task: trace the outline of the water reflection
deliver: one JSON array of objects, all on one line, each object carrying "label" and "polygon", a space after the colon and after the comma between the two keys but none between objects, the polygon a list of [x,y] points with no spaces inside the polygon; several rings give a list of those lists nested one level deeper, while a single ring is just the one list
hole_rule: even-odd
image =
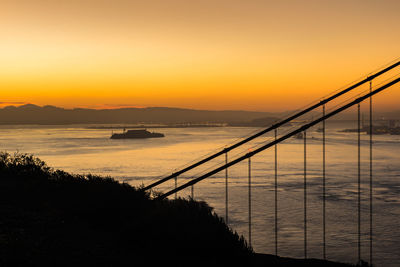
[{"label": "water reflection", "polygon": [[[135,140],[110,140],[110,130],[88,129],[81,126],[61,127],[1,126],[0,149],[12,152],[32,153],[47,162],[50,166],[74,173],[91,173],[111,176],[134,185],[147,184],[197,158],[225,145],[255,130],[251,128],[196,128],[162,129],[166,138]],[[327,198],[327,259],[349,262],[357,262],[357,138],[355,133],[342,133],[337,130],[349,127],[346,125],[328,125],[327,140],[326,194]],[[400,266],[400,230],[397,223],[400,218],[400,153],[400,136],[374,136],[374,256],[377,266]],[[303,151],[302,140],[291,139],[278,146],[279,220],[279,254],[283,256],[303,257]],[[257,252],[274,253],[274,194],[273,190],[274,168],[274,157],[273,150],[267,150],[252,158],[252,198],[253,246]],[[309,257],[322,258],[322,157],[321,132],[308,132],[309,139],[308,144],[308,227]],[[248,236],[247,215],[247,162],[243,162],[229,168],[229,208],[230,226],[244,236]],[[221,172],[196,185],[194,190],[195,198],[207,201],[222,218],[225,214],[225,173]],[[369,206],[369,167],[368,136],[362,135],[362,234],[362,259],[368,259]],[[223,156],[207,164],[202,169],[189,172],[178,179],[178,183],[182,184],[211,168],[225,161]],[[249,144],[242,149],[245,151],[253,146],[268,141],[268,137]],[[172,180],[157,189],[166,190],[175,187]],[[186,197],[192,193],[189,188],[178,194]],[[243,151],[234,151],[228,155],[230,159],[236,154]]]}]

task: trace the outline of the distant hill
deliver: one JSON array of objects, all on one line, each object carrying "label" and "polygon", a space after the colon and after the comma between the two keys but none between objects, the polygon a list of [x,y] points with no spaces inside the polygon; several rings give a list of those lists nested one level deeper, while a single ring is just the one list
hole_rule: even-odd
[{"label": "distant hill", "polygon": [[161,107],[135,108],[105,109],[100,110],[76,108],[74,109],[66,109],[53,106],[45,106],[41,107],[33,104],[29,104],[18,107],[8,106],[0,109],[0,124],[95,124],[128,123],[132,124],[139,123],[161,123],[165,124],[182,123],[220,123],[237,124],[251,122],[251,121],[268,117],[272,117],[271,113],[266,112],[244,111],[222,111],[200,110],[175,108]]},{"label": "distant hill", "polygon": [[[49,105],[45,106],[39,106],[31,104],[28,104],[17,107],[13,106],[8,106],[0,109],[0,124],[30,124],[53,125],[77,124],[168,124],[172,125],[189,123],[193,124],[224,123],[231,126],[249,126],[260,127],[268,125],[286,116],[285,115],[294,112],[283,112],[279,113],[235,110],[220,111],[187,109],[164,107],[132,108],[106,109],[86,109],[80,108],[70,109],[66,109]],[[400,120],[400,111],[393,111],[389,112],[374,112],[374,120],[383,119],[387,120],[392,119]],[[333,117],[332,120],[354,120],[357,118],[356,113],[352,112],[345,112]],[[320,116],[320,112],[314,112],[307,117],[316,118]],[[369,115],[366,113],[366,120]]]}]

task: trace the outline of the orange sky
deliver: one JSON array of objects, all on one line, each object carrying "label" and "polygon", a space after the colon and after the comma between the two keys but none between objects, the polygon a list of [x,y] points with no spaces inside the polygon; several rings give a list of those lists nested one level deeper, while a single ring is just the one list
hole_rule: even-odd
[{"label": "orange sky", "polygon": [[[172,0],[144,1],[112,0],[1,0],[0,8],[0,103],[21,102],[42,105],[49,104],[64,107],[82,107],[169,106],[202,109],[232,109],[270,111],[291,109],[302,106],[368,73],[400,56],[400,0],[342,0],[328,1],[320,0],[288,1],[248,0],[204,0],[200,1]],[[392,109],[399,107],[400,87],[396,86],[377,98],[378,107]]]}]

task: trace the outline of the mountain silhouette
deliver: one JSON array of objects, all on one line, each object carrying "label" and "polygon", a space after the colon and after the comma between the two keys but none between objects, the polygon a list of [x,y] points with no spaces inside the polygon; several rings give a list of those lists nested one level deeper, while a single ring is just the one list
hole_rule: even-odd
[{"label": "mountain silhouette", "polygon": [[[68,109],[47,105],[42,107],[32,104],[28,104],[17,107],[13,106],[8,106],[0,109],[0,124],[42,124],[46,125],[53,124],[88,124],[133,123],[160,123],[164,124],[183,123],[224,123],[242,125],[258,119],[265,120],[265,118],[273,117],[270,113],[266,112],[244,111],[216,111],[187,109],[163,107],[133,108],[105,109],[99,109],[101,110],[80,108]],[[275,118],[270,119],[275,121]]]},{"label": "mountain silhouette", "polygon": [[[193,124],[219,123],[225,123],[231,126],[254,126],[259,127],[268,125],[289,114],[291,112],[265,112],[232,110],[218,111],[189,109],[165,107],[129,108],[105,109],[92,109],[82,108],[66,109],[50,105],[40,106],[32,104],[26,104],[21,106],[7,106],[0,109],[0,124],[28,124],[51,125],[80,124],[165,124],[195,123]],[[387,120],[400,120],[400,111],[387,111],[385,112],[374,112],[374,120],[384,119]],[[355,120],[357,115],[353,113],[344,113],[334,117],[333,120]],[[319,112],[313,112],[313,117],[315,118],[321,115]]]}]

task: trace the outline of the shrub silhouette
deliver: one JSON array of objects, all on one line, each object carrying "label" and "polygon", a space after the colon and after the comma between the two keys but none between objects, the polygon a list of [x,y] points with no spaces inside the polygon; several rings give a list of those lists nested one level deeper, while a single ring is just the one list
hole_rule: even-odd
[{"label": "shrub silhouette", "polygon": [[31,155],[0,153],[0,207],[2,215],[0,219],[0,266],[20,265],[25,266],[131,266],[170,264],[181,266],[221,266],[248,262],[252,251],[243,238],[229,229],[206,203],[183,199],[158,201],[153,199],[146,193],[125,183],[120,183],[109,177],[101,177],[93,175],[74,175],[48,167],[45,162]]},{"label": "shrub silhouette", "polygon": [[0,153],[0,266],[156,266],[163,265],[186,266],[349,266],[349,265],[319,260],[297,260],[253,253],[243,237],[232,231],[213,211],[205,202],[181,199],[173,200],[153,200],[149,193],[144,192],[125,183],[119,183],[111,178],[92,175],[74,175],[48,167],[45,162],[31,155]]}]

